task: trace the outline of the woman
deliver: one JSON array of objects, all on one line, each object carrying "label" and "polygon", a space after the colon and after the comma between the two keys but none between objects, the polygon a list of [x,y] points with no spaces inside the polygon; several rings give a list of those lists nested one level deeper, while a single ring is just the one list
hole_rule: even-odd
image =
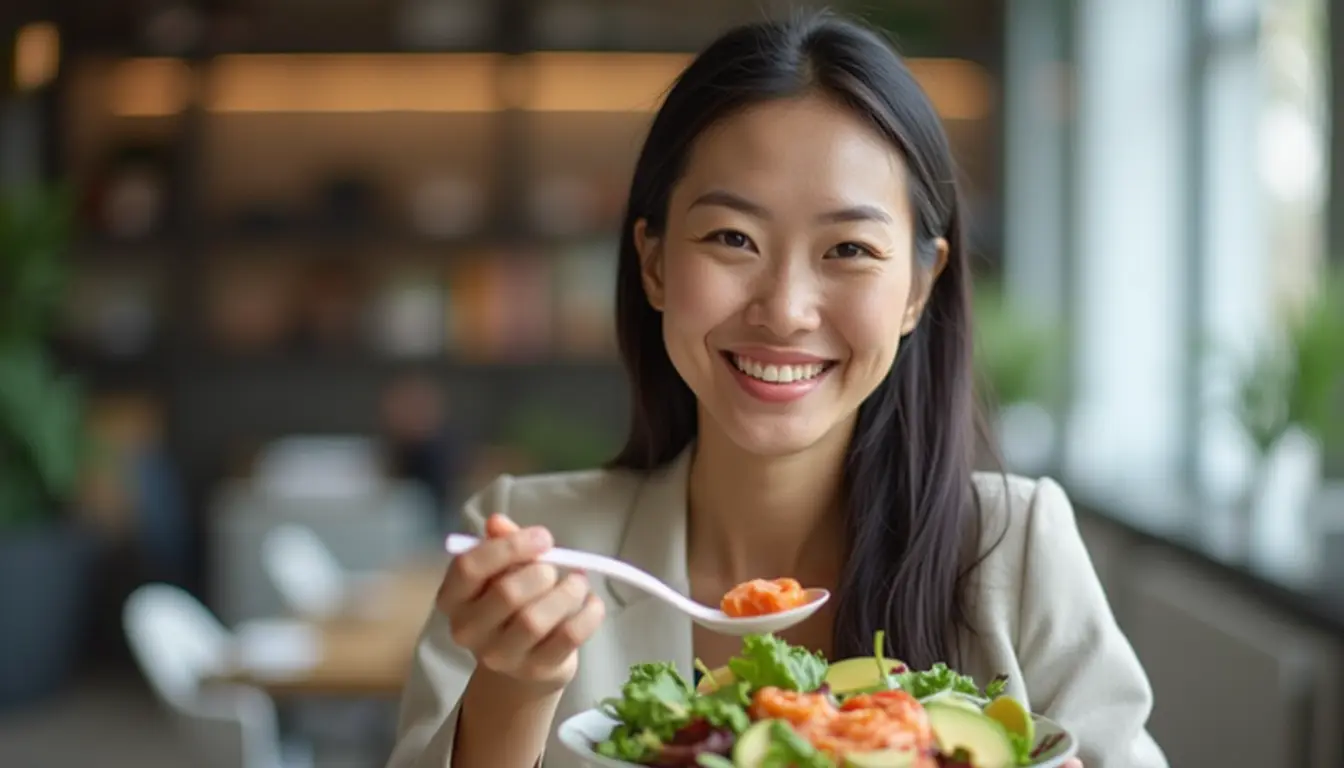
[{"label": "woman", "polygon": [[1009,691],[1076,733],[1087,768],[1160,768],[1166,760],[1145,729],[1152,693],[1136,657],[1115,623],[1077,531],[1069,501],[1055,482],[975,474],[968,259],[950,149],[935,111],[899,58],[872,32],[826,16],[734,29],[704,51],[681,76],[658,111],[636,167],[621,237],[617,316],[621,350],[633,385],[634,419],[626,446],[607,469],[527,478],[502,477],[467,504],[466,517],[490,539],[452,562],[420,643],[391,765],[518,768],[573,765],[547,738],[559,720],[617,693],[631,663],[671,659],[687,672],[694,657],[716,668],[738,649],[740,641],[707,633],[655,600],[618,585],[559,573],[534,559],[553,543],[614,556],[650,571],[704,603],[715,604],[730,587],[749,578],[788,575],[837,595],[819,615],[782,636],[833,658],[870,654],[875,630],[887,630],[887,654],[920,668],[945,659],[979,680],[1009,674]]}]

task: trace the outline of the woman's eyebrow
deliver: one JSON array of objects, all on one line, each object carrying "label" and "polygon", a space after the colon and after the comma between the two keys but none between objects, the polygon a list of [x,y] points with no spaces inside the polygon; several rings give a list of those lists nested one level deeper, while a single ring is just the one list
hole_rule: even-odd
[{"label": "woman's eyebrow", "polygon": [[891,215],[877,205],[860,204],[825,213],[817,217],[821,223],[842,223],[860,221],[874,221],[889,224],[893,221]]},{"label": "woman's eyebrow", "polygon": [[692,209],[700,206],[719,207],[725,207],[764,220],[768,220],[772,217],[767,208],[740,195],[724,190],[710,190],[697,197],[687,208]]},{"label": "woman's eyebrow", "polygon": [[[695,198],[688,208],[703,206],[728,208],[762,220],[770,220],[772,216],[768,208],[738,194],[724,190],[717,189],[708,191]],[[891,215],[877,205],[859,204],[820,214],[815,218],[818,222],[828,224],[862,221],[873,221],[889,224],[893,221]]]}]

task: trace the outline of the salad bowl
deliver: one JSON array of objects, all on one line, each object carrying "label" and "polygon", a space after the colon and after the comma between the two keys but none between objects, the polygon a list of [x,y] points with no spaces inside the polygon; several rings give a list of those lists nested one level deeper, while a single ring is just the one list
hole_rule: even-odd
[{"label": "salad bowl", "polygon": [[[603,756],[595,751],[595,745],[607,740],[612,731],[619,723],[598,709],[590,709],[571,717],[562,723],[558,731],[559,741],[588,768],[649,768],[642,764],[623,761]],[[1022,764],[1026,768],[1059,768],[1076,755],[1077,747],[1075,740],[1059,725],[1044,717],[1033,715],[1038,740],[1042,743],[1055,742],[1053,746],[1041,752],[1033,762]]]},{"label": "salad bowl", "polygon": [[883,640],[878,632],[874,656],[829,663],[820,656],[770,635],[745,636],[741,652],[724,667],[713,671],[696,662],[702,676],[693,688],[670,663],[635,664],[619,695],[562,722],[556,735],[562,746],[589,768],[1059,768],[1078,753],[1077,740],[1056,722],[1036,714],[1005,693],[1006,677],[998,677],[983,688],[941,663],[920,672],[882,656]]}]

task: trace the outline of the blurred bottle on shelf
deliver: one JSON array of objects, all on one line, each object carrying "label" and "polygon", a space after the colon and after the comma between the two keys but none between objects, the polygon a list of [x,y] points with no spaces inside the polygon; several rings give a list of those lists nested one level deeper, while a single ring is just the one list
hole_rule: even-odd
[{"label": "blurred bottle on shelf", "polygon": [[66,300],[64,314],[64,330],[80,350],[115,359],[130,359],[146,354],[153,346],[160,322],[161,273],[154,269],[122,265],[116,267],[97,265],[75,273]]},{"label": "blurred bottle on shelf", "polygon": [[250,260],[223,259],[214,265],[207,279],[207,305],[210,345],[215,349],[231,353],[262,353],[280,348],[293,325],[293,297],[297,276],[294,263],[266,263]]},{"label": "blurred bottle on shelf", "polygon": [[401,358],[426,358],[442,354],[445,343],[445,295],[432,275],[413,270],[399,270],[389,277],[381,288],[372,308],[373,345],[381,354]]},{"label": "blurred bottle on shelf", "polygon": [[297,313],[296,344],[302,352],[347,352],[359,346],[361,320],[366,303],[367,284],[364,266],[357,256],[323,257],[309,265],[299,285]]},{"label": "blurred bottle on shelf", "polygon": [[559,345],[567,357],[606,359],[612,357],[615,351],[614,316],[614,302],[618,245],[613,239],[594,241],[569,247],[558,255],[556,288],[557,296]]},{"label": "blurred bottle on shelf", "polygon": [[437,176],[427,178],[412,188],[409,207],[411,226],[418,235],[429,239],[446,240],[468,237],[482,229],[486,216],[486,196],[480,185],[465,177],[447,175]]},{"label": "blurred bottle on shelf", "polygon": [[85,187],[86,216],[93,231],[100,235],[121,240],[142,240],[163,233],[167,221],[169,200],[168,183],[170,172],[163,148],[150,144],[127,143],[113,147],[104,166]]}]

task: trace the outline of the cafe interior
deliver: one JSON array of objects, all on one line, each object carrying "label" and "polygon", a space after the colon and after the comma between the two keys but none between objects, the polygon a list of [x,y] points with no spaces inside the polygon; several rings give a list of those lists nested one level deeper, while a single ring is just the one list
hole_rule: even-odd
[{"label": "cafe interior", "polygon": [[[0,348],[0,767],[370,768],[386,764],[395,736],[398,699],[467,498],[496,476],[590,468],[610,458],[625,434],[629,401],[613,330],[617,230],[642,136],[664,92],[698,50],[731,25],[819,5],[787,0],[4,0],[0,23],[0,338],[35,342]],[[1011,473],[1056,478],[1068,492],[1110,606],[1150,675],[1156,702],[1149,728],[1176,768],[1344,767],[1344,186],[1344,96],[1337,78],[1344,0],[839,0],[828,5],[887,32],[940,113],[965,180],[976,271],[976,361],[997,454]]]}]

